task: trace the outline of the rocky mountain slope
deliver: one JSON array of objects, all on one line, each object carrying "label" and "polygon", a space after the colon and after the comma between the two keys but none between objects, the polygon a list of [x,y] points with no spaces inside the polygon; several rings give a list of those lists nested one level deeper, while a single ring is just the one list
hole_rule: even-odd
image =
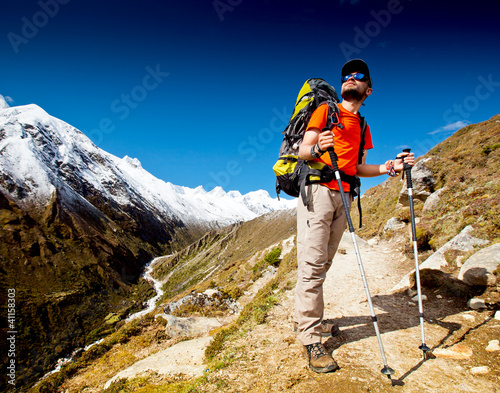
[{"label": "rocky mountain slope", "polygon": [[[100,323],[111,311],[123,316],[141,305],[152,289],[140,278],[145,264],[157,256],[170,254],[197,240],[208,231],[238,222],[254,218],[266,212],[288,208],[286,202],[273,199],[264,190],[242,195],[235,191],[227,193],[219,187],[207,193],[201,186],[195,189],[174,185],[156,178],[143,169],[138,160],[127,157],[120,159],[98,148],[82,133],[70,125],[49,115],[36,104],[10,108],[0,95],[0,282],[2,318],[7,315],[5,297],[8,290],[15,290],[16,314],[14,327],[18,329],[16,349],[18,387],[34,380],[51,368],[56,359],[95,340],[110,329]],[[10,360],[2,356],[2,368]],[[7,341],[2,339],[2,353]]]},{"label": "rocky mountain slope", "polygon": [[340,326],[340,336],[324,340],[341,367],[340,371],[320,376],[309,370],[292,329],[293,298],[296,270],[295,249],[292,242],[295,229],[293,213],[275,213],[219,231],[212,232],[183,250],[161,259],[156,266],[155,277],[164,282],[165,294],[154,312],[130,323],[116,322],[115,332],[76,361],[42,382],[33,391],[102,392],[222,392],[318,391],[375,392],[498,392],[500,370],[498,334],[500,327],[498,194],[499,189],[500,115],[490,120],[464,128],[420,158],[413,171],[419,258],[422,268],[426,341],[435,355],[424,360],[418,347],[421,343],[417,306],[411,272],[414,266],[410,235],[408,203],[404,183],[399,179],[391,179],[368,191],[362,200],[364,209],[364,228],[357,232],[367,240],[358,239],[389,363],[396,370],[391,380],[380,374],[382,364],[352,246],[348,236],[341,244],[325,283],[326,302],[325,315]]},{"label": "rocky mountain slope", "polygon": [[[417,161],[417,166],[413,172],[415,201],[415,210],[419,220],[419,246],[421,251],[433,251],[437,249],[467,226],[473,224],[476,232],[480,232],[490,239],[498,239],[500,235],[500,180],[498,174],[500,147],[500,115],[481,123],[469,125],[459,130],[446,140],[436,146]],[[380,185],[367,191],[362,199],[365,227],[358,232],[362,237],[383,236],[395,231],[384,229],[389,218],[394,218],[396,223],[408,223],[410,217],[405,182],[401,182],[400,178],[390,178]],[[353,208],[353,218],[358,213]]]}]

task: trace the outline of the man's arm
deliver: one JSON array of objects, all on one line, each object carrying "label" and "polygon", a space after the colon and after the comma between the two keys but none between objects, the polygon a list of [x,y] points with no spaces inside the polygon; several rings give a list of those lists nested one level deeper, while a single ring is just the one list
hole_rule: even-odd
[{"label": "man's arm", "polygon": [[313,160],[314,158],[311,154],[311,148],[314,146],[316,153],[320,154],[318,147],[323,151],[325,151],[330,147],[334,147],[334,135],[332,131],[328,131],[322,132],[317,128],[310,128],[305,132],[303,140],[299,148],[299,158],[305,160]]},{"label": "man's arm", "polygon": [[387,173],[386,169],[385,164],[381,165],[374,165],[366,164],[366,162],[367,150],[364,150],[363,153],[362,163],[357,165],[357,175],[361,177],[375,177]]},{"label": "man's arm", "polygon": [[[315,158],[311,155],[311,149],[314,145],[314,150],[319,154],[318,147],[325,152],[330,147],[334,147],[334,133],[330,131],[321,132],[318,128],[309,128],[306,132],[299,148],[299,158],[305,160],[311,160]],[[376,177],[387,173],[386,165],[385,164],[378,165],[366,164],[367,151],[365,149],[364,151],[362,163],[357,165],[357,175],[361,177]],[[403,171],[403,160],[413,166],[414,164],[414,154],[403,152],[397,155],[402,158],[394,160],[394,170],[399,173],[399,172]]]},{"label": "man's arm", "polygon": [[[381,175],[388,173],[387,172],[386,164],[376,165],[366,164],[367,151],[365,149],[363,157],[362,163],[357,165],[357,175],[361,177],[375,177]],[[395,159],[393,163],[395,172],[399,174],[403,169],[403,163],[405,162],[413,166],[414,164],[414,153],[409,153],[403,152],[398,154],[399,159]]]}]

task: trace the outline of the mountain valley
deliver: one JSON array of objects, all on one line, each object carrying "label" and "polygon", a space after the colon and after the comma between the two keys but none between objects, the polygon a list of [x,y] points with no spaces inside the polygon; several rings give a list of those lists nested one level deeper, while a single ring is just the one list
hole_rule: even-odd
[{"label": "mountain valley", "polygon": [[226,193],[220,187],[208,192],[201,187],[192,189],[167,183],[154,177],[142,168],[138,160],[127,157],[120,159],[98,148],[80,131],[66,123],[49,115],[36,105],[10,107],[4,102],[0,110],[0,220],[2,225],[0,233],[1,281],[2,297],[9,290],[15,290],[16,311],[18,387],[33,382],[53,367],[57,359],[108,334],[113,327],[100,322],[112,311],[122,318],[138,308],[151,296],[152,289],[141,277],[145,265],[155,257],[170,254],[196,241],[208,231],[254,218],[266,212],[288,208],[286,201],[277,202],[262,190],[242,196],[239,192]]},{"label": "mountain valley", "polygon": [[[97,148],[75,128],[50,116],[37,106],[15,107],[0,106],[0,216],[2,296],[15,287],[16,299],[16,326],[17,392],[164,392],[309,391],[382,392],[394,391],[497,392],[500,364],[495,344],[500,326],[499,268],[480,264],[485,260],[496,261],[500,236],[500,176],[500,116],[463,128],[419,158],[413,172],[416,200],[418,257],[421,264],[427,339],[437,357],[423,361],[418,347],[420,339],[416,305],[407,190],[400,178],[390,178],[362,195],[363,227],[356,230],[390,365],[397,371],[390,381],[380,374],[381,362],[349,237],[343,239],[324,288],[328,299],[324,314],[338,324],[342,334],[325,342],[341,366],[341,371],[321,376],[310,371],[293,332],[293,296],[296,277],[295,220],[294,201],[279,203],[262,190],[245,195],[216,188],[209,192],[165,183],[145,172],[137,159],[115,157]],[[162,293],[153,311],[129,321],[126,317],[142,309],[155,292],[151,280],[144,279],[144,267],[156,257],[151,277],[162,284]],[[79,347],[72,360],[50,375],[58,359],[66,357]],[[463,272],[475,257],[481,263]],[[357,222],[357,210],[352,208],[353,222]]]}]

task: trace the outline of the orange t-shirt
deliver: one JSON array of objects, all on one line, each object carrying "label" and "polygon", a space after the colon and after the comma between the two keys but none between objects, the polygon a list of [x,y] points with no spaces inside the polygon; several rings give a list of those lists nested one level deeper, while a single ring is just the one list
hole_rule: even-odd
[{"label": "orange t-shirt", "polygon": [[[358,114],[355,114],[343,108],[342,104],[338,104],[339,110],[339,118],[340,122],[344,127],[335,126],[332,130],[334,134],[335,144],[334,149],[338,157],[337,165],[345,174],[353,176],[357,174],[358,151],[360,146],[361,136],[360,118]],[[308,124],[307,130],[314,128],[321,130],[326,126],[328,114],[328,105],[322,105],[314,111]],[[364,149],[367,150],[373,148],[370,127],[367,126],[365,134],[365,142]],[[315,160],[331,165],[331,161],[328,151]],[[337,180],[335,179],[328,183],[321,183],[329,188],[338,190]],[[350,188],[348,184],[343,182],[344,191],[349,192]]]}]

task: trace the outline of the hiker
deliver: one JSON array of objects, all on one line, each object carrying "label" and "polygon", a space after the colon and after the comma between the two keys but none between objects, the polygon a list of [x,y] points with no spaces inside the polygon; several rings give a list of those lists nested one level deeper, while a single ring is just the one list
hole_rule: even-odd
[{"label": "hiker", "polygon": [[[323,321],[324,303],[322,286],[333,259],[346,226],[346,216],[338,186],[335,179],[327,183],[307,185],[306,201],[298,197],[297,222],[298,277],[295,300],[295,316],[298,338],[304,346],[304,352],[308,359],[310,368],[317,373],[336,371],[339,367],[333,358],[325,349],[321,341],[321,335],[335,333],[338,329]],[[321,105],[313,112],[299,149],[299,159],[319,161],[331,165],[330,157],[326,149],[333,147],[338,157],[338,167],[346,176],[374,177],[385,174],[396,176],[403,171],[403,161],[414,166],[414,154],[405,152],[398,154],[398,158],[379,165],[366,165],[366,150],[373,148],[370,128],[366,126],[363,151],[359,152],[361,135],[361,119],[359,110],[366,98],[372,94],[372,81],[367,64],[361,58],[349,61],[342,67],[341,74],[342,87],[341,92],[342,102],[338,104],[339,110],[339,123],[330,131],[322,131],[327,123],[328,105]],[[350,206],[352,199],[353,184],[342,182]],[[362,159],[358,162],[360,152]]]}]

